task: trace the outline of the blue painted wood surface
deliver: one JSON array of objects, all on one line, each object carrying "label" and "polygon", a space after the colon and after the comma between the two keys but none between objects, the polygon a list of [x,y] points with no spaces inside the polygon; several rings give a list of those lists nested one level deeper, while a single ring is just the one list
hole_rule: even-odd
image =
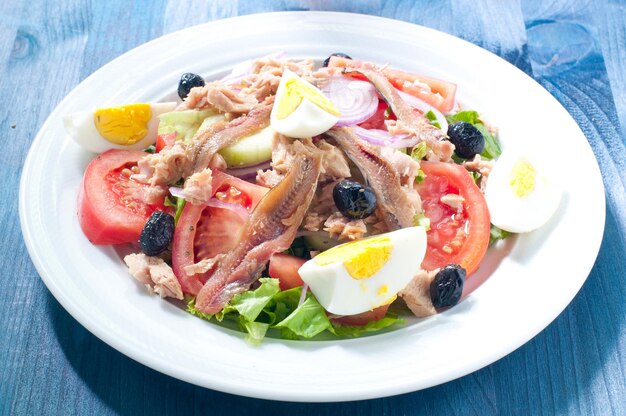
[{"label": "blue painted wood surface", "polygon": [[[0,4],[0,88],[1,186],[0,215],[2,250],[0,257],[0,414],[149,414],[252,414],[353,415],[577,414],[586,415],[626,414],[626,149],[626,4],[620,1],[529,0],[504,2],[481,0],[408,1],[372,0],[358,2],[313,0],[287,1],[258,0],[201,2],[192,0],[124,1],[42,1],[6,0]],[[32,139],[51,110],[79,82],[108,61],[142,43],[169,32],[200,23],[238,15],[281,10],[332,10],[371,14],[408,21],[451,33],[493,51],[533,76],[560,101],[580,125],[591,144],[601,168],[607,193],[607,224],[599,257],[585,285],[567,309],[542,333],[510,355],[481,370],[460,379],[422,391],[389,398],[357,402],[326,404],[284,403],[244,398],[203,389],[165,376],[132,361],[95,338],[64,311],[43,285],[26,252],[17,220],[17,189],[22,164]],[[525,115],[532,123],[532,107]]]}]

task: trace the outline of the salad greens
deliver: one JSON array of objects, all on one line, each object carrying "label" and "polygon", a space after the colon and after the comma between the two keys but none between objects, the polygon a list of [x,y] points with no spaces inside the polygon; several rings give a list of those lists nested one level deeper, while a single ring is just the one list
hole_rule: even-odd
[{"label": "salad greens", "polygon": [[427,111],[429,112],[424,113],[424,117],[428,119],[430,122],[430,124],[440,129],[441,129],[441,126],[437,119],[437,117],[433,111],[431,110]]},{"label": "salad greens", "polygon": [[496,138],[487,128],[481,119],[480,121],[478,112],[471,110],[462,111],[452,115],[446,116],[447,122],[452,123],[462,121],[467,122],[475,126],[482,134],[485,140],[485,148],[481,154],[481,158],[490,160],[499,157],[502,151]]},{"label": "salad greens", "polygon": [[426,143],[427,142],[421,142],[415,146],[412,150],[410,155],[415,161],[420,162],[427,154],[430,149]]},{"label": "salad greens", "polygon": [[513,233],[503,230],[496,226],[492,224],[491,223],[489,246],[493,245],[493,244],[499,240],[500,240],[504,239],[513,234]]},{"label": "salad greens", "polygon": [[257,345],[264,339],[269,329],[275,329],[280,337],[286,339],[309,339],[325,331],[335,336],[348,337],[358,337],[368,332],[375,331],[404,322],[397,315],[389,313],[382,319],[378,321],[373,321],[363,326],[349,326],[337,324],[331,321],[326,314],[323,308],[311,293],[307,292],[301,304],[302,287],[281,291],[279,287],[279,280],[270,278],[260,278],[260,287],[234,296],[232,300],[219,312],[213,315],[200,312],[195,306],[195,298],[187,299],[187,312],[206,320],[216,319],[219,323],[226,319],[236,322],[240,330],[246,333],[246,340],[253,345]]},{"label": "salad greens", "polygon": [[173,200],[168,196],[166,196],[164,201],[164,205],[167,207],[172,207],[176,209],[174,217],[175,223],[176,225],[181,215],[186,202],[187,201],[183,198],[177,197],[172,196]]}]

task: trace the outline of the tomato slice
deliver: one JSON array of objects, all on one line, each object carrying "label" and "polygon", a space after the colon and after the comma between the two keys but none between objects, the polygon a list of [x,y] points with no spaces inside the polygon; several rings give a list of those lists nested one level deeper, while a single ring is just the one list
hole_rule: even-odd
[{"label": "tomato slice", "polygon": [[164,147],[171,146],[175,143],[176,139],[176,132],[172,132],[170,133],[166,133],[157,135],[157,137],[155,145],[155,150],[157,153],[161,151]]},{"label": "tomato slice", "polygon": [[130,178],[130,169],[147,154],[140,151],[119,150],[113,149],[96,156],[87,166],[79,192],[78,205],[78,216],[81,227],[87,238],[94,244],[118,244],[138,241],[139,237],[147,219],[155,210],[170,211],[163,204],[165,198],[155,198],[152,193],[148,192],[149,186],[138,182]]},{"label": "tomato slice", "polygon": [[200,205],[186,204],[183,210],[176,227],[172,247],[172,267],[185,293],[196,295],[207,280],[208,273],[198,273],[188,276],[184,268],[205,259],[211,259],[234,248],[238,241],[239,232],[245,223],[248,215],[269,189],[250,183],[216,170],[213,174],[212,184],[214,192],[213,199],[223,204]]},{"label": "tomato slice", "polygon": [[392,84],[397,88],[407,93],[419,98],[436,108],[443,113],[448,113],[454,108],[457,85],[455,84],[438,79],[421,75],[413,74],[402,71],[390,69],[386,69],[384,73]]},{"label": "tomato slice", "polygon": [[[490,215],[483,195],[469,173],[462,166],[450,163],[422,161],[421,168],[427,176],[423,182],[416,186],[418,192],[422,200],[425,215],[430,219],[430,229],[427,233],[427,250],[421,266],[426,270],[431,270],[443,267],[449,264],[458,264],[466,270],[468,276],[477,269],[485,254],[489,243],[490,227]],[[441,197],[449,194],[462,196],[463,200],[461,209],[457,210],[441,201]]]},{"label": "tomato slice", "polygon": [[[382,71],[387,78],[395,87],[424,101],[436,108],[443,113],[448,113],[453,109],[454,105],[457,86],[455,84],[435,78],[386,68]],[[362,61],[333,56],[330,60],[328,67],[352,68],[356,69],[372,65]]]},{"label": "tomato slice", "polygon": [[269,263],[269,275],[273,278],[279,279],[279,285],[281,290],[286,290],[297,287],[303,286],[304,283],[298,273],[298,269],[308,260],[288,254],[278,253],[271,256]]},{"label": "tomato slice", "polygon": [[[384,100],[380,100],[378,106],[377,110],[370,118],[363,122],[358,125],[361,127],[367,129],[373,129],[386,130],[387,128],[385,122],[388,118],[385,114],[389,106],[387,104]],[[395,119],[395,115],[391,114],[389,119]]]},{"label": "tomato slice", "polygon": [[384,318],[390,305],[391,304],[386,304],[388,305],[383,305],[370,311],[369,311],[354,315],[344,316],[337,318],[332,318],[333,322],[343,325],[354,326],[361,326],[365,325],[370,322],[380,320]]}]

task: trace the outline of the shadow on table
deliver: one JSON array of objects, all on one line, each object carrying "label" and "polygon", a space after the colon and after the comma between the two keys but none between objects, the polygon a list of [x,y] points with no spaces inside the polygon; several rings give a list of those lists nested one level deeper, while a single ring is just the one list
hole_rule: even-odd
[{"label": "shadow on table", "polygon": [[[557,320],[528,344],[494,364],[460,379],[428,389],[395,397],[357,402],[321,404],[291,403],[246,398],[198,387],[154,371],[117,352],[87,331],[64,310],[52,296],[48,295],[47,308],[60,346],[75,372],[64,382],[73,387],[86,385],[98,399],[80,390],[76,395],[84,400],[75,410],[78,415],[89,409],[103,414],[102,404],[115,413],[125,415],[148,414],[234,414],[238,415],[279,414],[325,415],[348,414],[514,414],[524,409],[531,413],[567,413],[570,408],[581,408],[580,399],[590,389],[599,387],[591,384],[601,376],[604,361],[616,356],[616,342],[620,329],[624,324],[624,314],[619,312],[626,285],[624,274],[611,271],[611,257],[624,252],[624,243],[610,211],[603,246],[591,276],[575,300]],[[557,342],[566,355],[555,361],[549,349]],[[588,301],[601,293],[606,297],[604,302]],[[589,328],[597,328],[594,334],[589,334]]]}]

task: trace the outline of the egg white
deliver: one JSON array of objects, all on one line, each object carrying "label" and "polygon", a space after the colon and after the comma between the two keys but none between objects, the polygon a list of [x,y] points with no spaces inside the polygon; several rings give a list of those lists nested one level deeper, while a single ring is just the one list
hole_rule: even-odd
[{"label": "egg white", "polygon": [[92,152],[100,153],[110,149],[118,149],[139,150],[143,149],[156,142],[159,120],[158,116],[174,110],[176,106],[176,102],[167,102],[165,103],[150,103],[151,117],[147,124],[148,131],[145,137],[131,145],[121,145],[113,143],[101,136],[96,127],[94,121],[94,112],[90,111],[75,113],[64,116],[63,120],[64,126],[66,131],[73,140],[81,146]]},{"label": "egg white", "polygon": [[[554,214],[560,203],[562,192],[557,176],[548,163],[540,157],[527,151],[512,149],[506,149],[495,164],[489,175],[485,191],[485,197],[489,210],[492,224],[506,231],[517,233],[524,233],[532,231],[544,225]],[[511,185],[511,174],[518,161],[529,163],[535,170],[535,187],[529,194],[522,197],[518,196]]]},{"label": "egg white", "polygon": [[285,83],[291,79],[295,78],[299,78],[296,74],[288,70],[285,70],[277,90],[274,106],[272,110],[270,119],[272,128],[276,131],[286,136],[299,139],[316,136],[325,132],[337,123],[340,117],[330,113],[316,105],[304,97],[299,105],[290,115],[283,119],[277,119],[277,110],[285,92]]},{"label": "egg white", "polygon": [[[423,226],[407,228],[379,235],[388,237],[393,245],[390,256],[383,266],[371,277],[357,280],[349,275],[342,261],[322,266],[316,263],[314,259],[307,261],[298,271],[302,279],[306,283],[319,302],[328,312],[338,315],[353,315],[368,311],[392,301],[399,291],[405,287],[419,271],[426,249],[426,232]],[[383,286],[387,290],[382,291]]]}]

